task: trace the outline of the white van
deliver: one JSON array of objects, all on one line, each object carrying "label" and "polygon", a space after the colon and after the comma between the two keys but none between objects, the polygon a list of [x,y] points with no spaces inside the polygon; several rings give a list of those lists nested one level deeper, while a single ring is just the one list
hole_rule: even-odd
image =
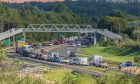
[{"label": "white van", "polygon": [[78,57],[74,57],[69,59],[69,64],[84,65],[88,65],[88,58]]}]

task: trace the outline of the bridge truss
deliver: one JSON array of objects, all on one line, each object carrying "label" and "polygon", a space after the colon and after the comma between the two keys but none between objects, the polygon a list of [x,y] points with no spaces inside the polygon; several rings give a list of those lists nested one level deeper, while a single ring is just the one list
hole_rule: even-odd
[{"label": "bridge truss", "polygon": [[96,38],[96,33],[98,33],[106,37],[113,39],[118,39],[122,40],[122,37],[118,34],[112,33],[114,32],[109,31],[106,29],[99,29],[93,28],[93,27],[89,25],[77,24],[31,24],[26,28],[20,28],[12,30],[9,30],[5,32],[1,33],[0,34],[0,40],[2,40],[8,38],[12,36],[14,36],[20,33],[24,33],[23,34],[25,37],[25,33],[28,32],[76,32],[85,33],[89,32],[90,33],[94,33],[95,35],[95,40]]},{"label": "bridge truss", "polygon": [[89,25],[75,24],[30,24],[27,28],[23,29],[25,32],[94,32],[97,30],[93,28]]}]

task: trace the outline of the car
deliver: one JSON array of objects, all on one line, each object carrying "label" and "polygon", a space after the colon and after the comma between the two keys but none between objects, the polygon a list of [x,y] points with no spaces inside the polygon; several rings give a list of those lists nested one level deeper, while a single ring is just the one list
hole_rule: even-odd
[{"label": "car", "polygon": [[118,66],[123,67],[127,67],[134,66],[134,63],[130,61],[125,61],[119,64],[121,65]]},{"label": "car", "polygon": [[76,57],[76,52],[70,52],[69,57]]},{"label": "car", "polygon": [[76,46],[81,46],[81,44],[82,43],[78,42],[77,41]]},{"label": "car", "polygon": [[48,42],[48,46],[52,46],[54,44],[52,42]]},{"label": "car", "polygon": [[76,47],[76,43],[72,43],[71,45],[72,47]]}]

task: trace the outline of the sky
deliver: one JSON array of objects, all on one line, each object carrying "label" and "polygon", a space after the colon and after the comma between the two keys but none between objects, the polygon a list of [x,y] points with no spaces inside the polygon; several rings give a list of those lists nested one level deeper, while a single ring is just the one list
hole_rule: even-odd
[{"label": "sky", "polygon": [[1,1],[13,3],[19,3],[28,2],[35,1],[48,2],[61,1],[65,1],[63,0],[0,0]]}]

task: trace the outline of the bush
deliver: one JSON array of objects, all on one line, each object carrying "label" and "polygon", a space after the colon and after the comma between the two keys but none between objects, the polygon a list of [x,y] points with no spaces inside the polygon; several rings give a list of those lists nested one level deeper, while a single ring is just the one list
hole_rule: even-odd
[{"label": "bush", "polygon": [[118,43],[116,39],[106,39],[102,38],[99,43],[100,46],[106,47],[110,46],[114,46],[118,45]]},{"label": "bush", "polygon": [[73,73],[68,73],[64,76],[63,80],[63,84],[79,84],[77,83],[77,79],[76,75],[71,74]]},{"label": "bush", "polygon": [[133,77],[132,82],[134,84],[140,84],[140,75],[137,75]]},{"label": "bush", "polygon": [[0,62],[4,62],[2,61],[6,60],[7,57],[6,50],[2,49],[1,51],[0,49]]},{"label": "bush", "polygon": [[140,49],[140,43],[138,42],[133,41],[129,41],[123,44],[123,46],[127,48],[131,48],[131,49],[139,51]]}]

